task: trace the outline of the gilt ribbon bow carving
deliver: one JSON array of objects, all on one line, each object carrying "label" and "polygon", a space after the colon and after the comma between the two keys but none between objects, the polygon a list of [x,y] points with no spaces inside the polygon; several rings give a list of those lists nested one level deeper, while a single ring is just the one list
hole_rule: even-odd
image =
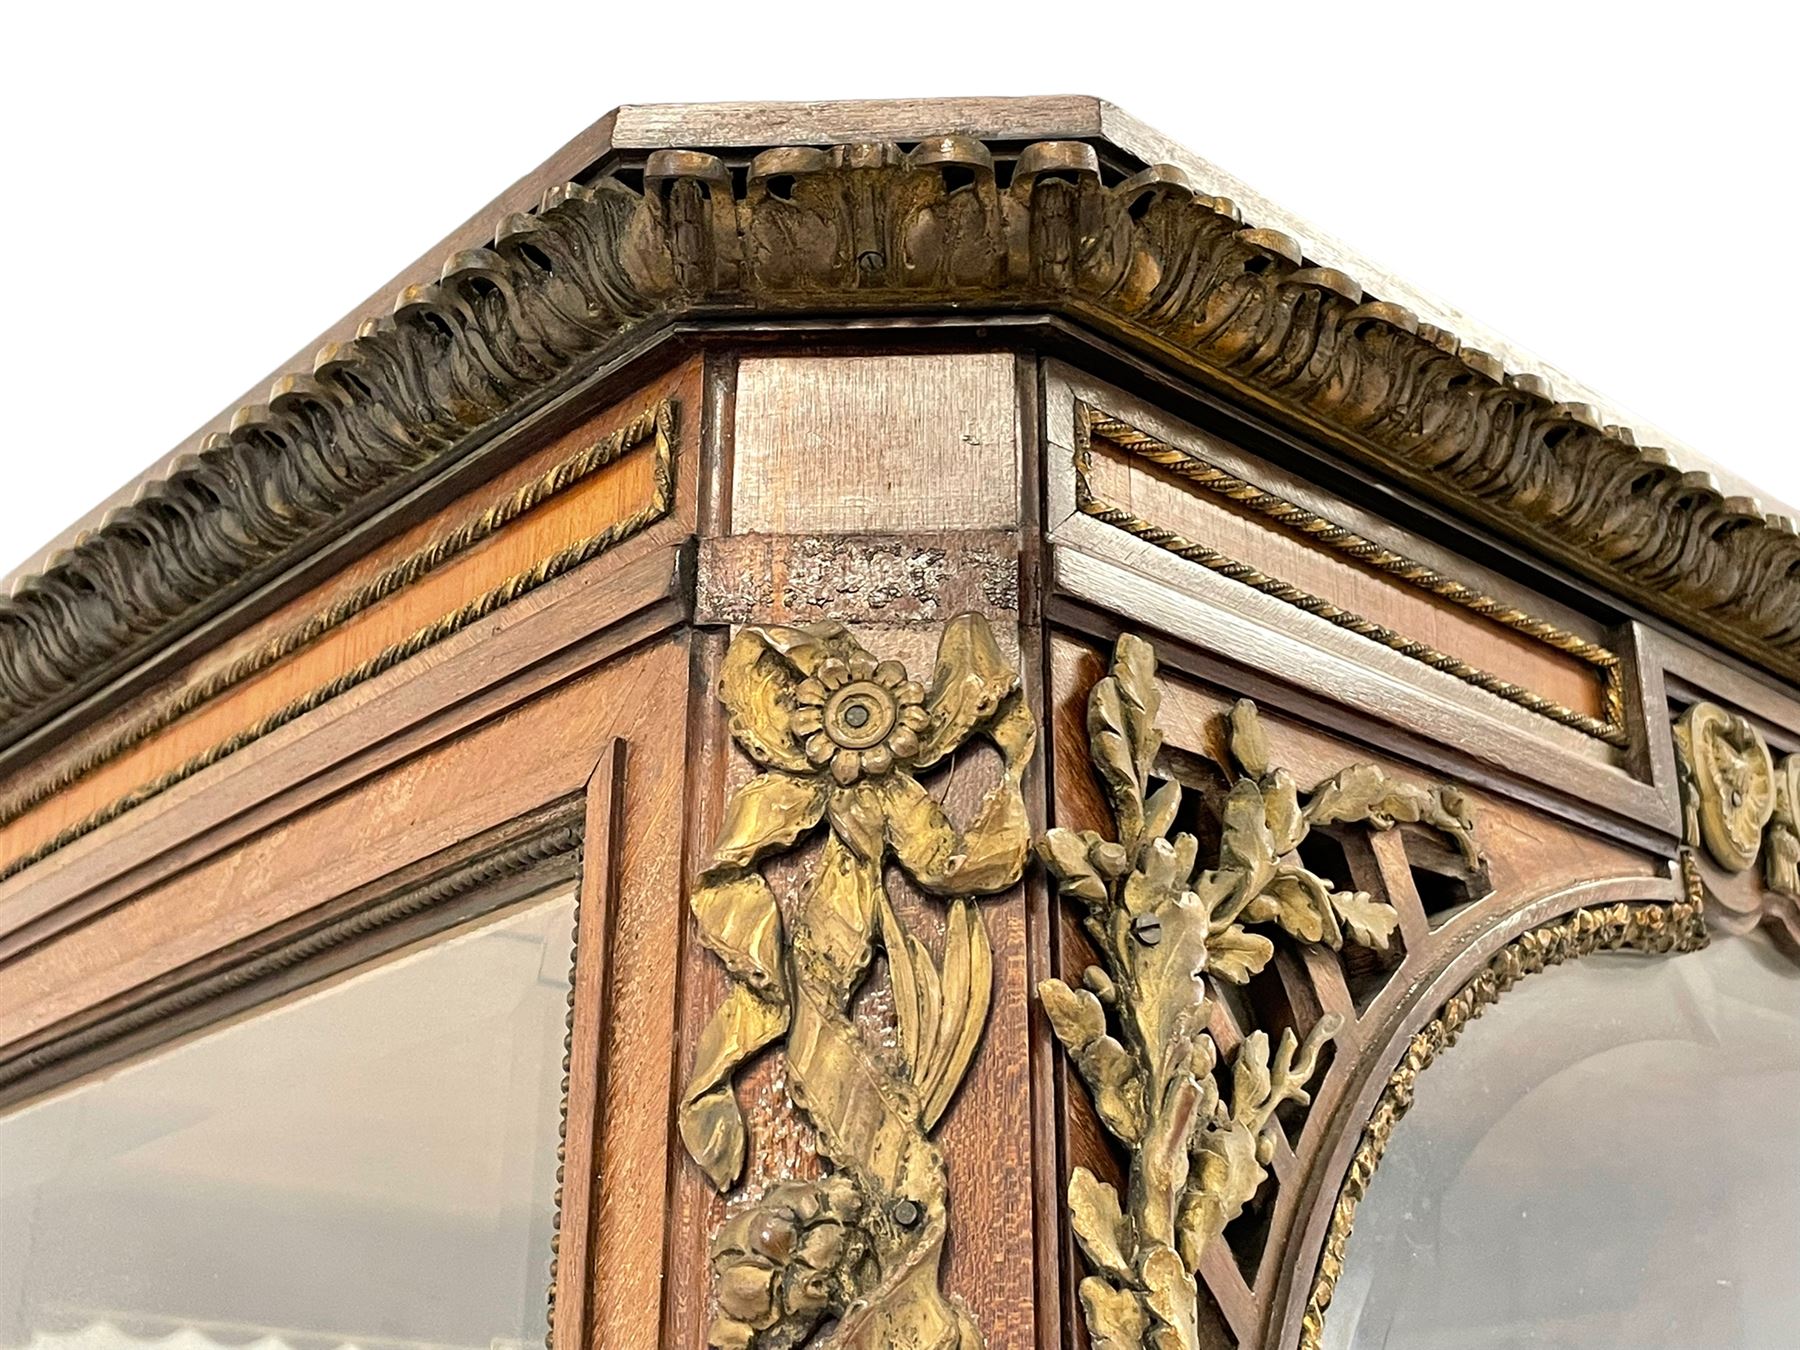
[{"label": "gilt ribbon bow carving", "polygon": [[[838,624],[743,628],[726,651],[720,690],[734,738],[764,770],[732,794],[714,855],[691,898],[701,938],[730,971],[731,989],[703,1033],[678,1116],[683,1143],[720,1192],[732,1188],[744,1171],[749,1135],[731,1083],[744,1060],[784,1035],[790,1097],[812,1122],[830,1172],[816,1181],[780,1181],[726,1222],[713,1245],[719,1311],[709,1338],[714,1346],[783,1350],[803,1344],[827,1319],[837,1319],[826,1343],[849,1350],[977,1350],[983,1340],[968,1313],[937,1286],[947,1220],[945,1164],[930,1136],[973,1060],[987,1018],[992,984],[991,947],[970,897],[1002,892],[1020,880],[1030,841],[1020,783],[1036,741],[1035,721],[984,619],[964,614],[946,625],[930,687],[911,679],[899,662],[875,659]],[[999,749],[1003,769],[965,829],[958,829],[914,775],[939,763],[977,734]],[[891,859],[925,892],[949,898],[941,964],[895,914],[883,874]],[[848,1012],[878,944],[885,954],[897,1022],[898,1057],[869,1043]],[[757,863],[791,849],[823,823],[827,837],[794,914],[787,921]]]}]

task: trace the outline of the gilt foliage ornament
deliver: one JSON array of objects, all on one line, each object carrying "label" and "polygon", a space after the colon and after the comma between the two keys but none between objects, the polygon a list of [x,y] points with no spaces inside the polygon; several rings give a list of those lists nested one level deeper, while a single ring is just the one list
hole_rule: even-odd
[{"label": "gilt foliage ornament", "polygon": [[1223,804],[1217,865],[1197,868],[1198,840],[1185,832],[1170,838],[1182,794],[1177,782],[1150,787],[1161,738],[1154,652],[1147,642],[1126,634],[1117,645],[1111,672],[1091,693],[1088,718],[1093,763],[1113,807],[1117,839],[1057,828],[1038,845],[1064,896],[1081,902],[1102,965],[1088,967],[1079,989],[1053,978],[1038,987],[1053,1027],[1084,1081],[1105,1128],[1130,1151],[1125,1197],[1085,1168],[1075,1168],[1068,1189],[1072,1226],[1091,1273],[1078,1290],[1095,1350],[1194,1350],[1199,1344],[1196,1273],[1208,1244],[1219,1237],[1263,1184],[1275,1143],[1274,1113],[1287,1100],[1305,1104],[1321,1051],[1342,1024],[1337,1015],[1322,1016],[1303,1041],[1285,1030],[1275,1048],[1260,1029],[1246,1037],[1233,1061],[1228,1101],[1214,1076],[1218,1050],[1209,1030],[1208,976],[1244,984],[1273,958],[1275,945],[1256,926],[1273,925],[1299,941],[1339,949],[1346,942],[1386,949],[1399,920],[1394,908],[1362,892],[1340,890],[1302,864],[1296,851],[1313,825],[1358,824],[1384,830],[1402,821],[1422,823],[1445,833],[1472,867],[1481,863],[1466,802],[1453,787],[1420,788],[1365,764],[1344,769],[1302,799],[1291,773],[1274,765],[1253,703],[1241,700],[1230,713],[1229,742],[1237,773]]},{"label": "gilt foliage ornament", "polygon": [[[970,1316],[937,1285],[947,1222],[945,1163],[930,1137],[972,1062],[987,1020],[992,986],[991,947],[972,899],[1014,886],[1028,857],[1029,835],[1020,783],[1036,741],[1035,721],[984,619],[964,614],[946,625],[930,687],[913,680],[898,662],[874,658],[839,625],[745,627],[727,648],[720,683],[733,737],[763,770],[731,795],[714,855],[691,897],[702,940],[728,968],[731,988],[703,1033],[678,1114],[683,1144],[720,1192],[732,1190],[744,1172],[750,1137],[732,1079],[747,1058],[784,1037],[788,1094],[812,1123],[827,1170],[818,1180],[780,1181],[728,1220],[713,1245],[718,1304],[711,1345],[776,1350],[799,1346],[834,1322],[820,1343],[849,1350],[976,1350],[983,1341]],[[999,750],[1002,772],[961,829],[915,778],[979,735]],[[890,860],[924,892],[949,899],[941,961],[899,920],[886,888]],[[895,1010],[897,1055],[871,1043],[849,1013],[878,946],[884,955]],[[823,824],[826,838],[794,912],[786,917],[757,864],[792,849]]]},{"label": "gilt foliage ornament", "polygon": [[1761,857],[1761,889],[1740,882],[1734,895],[1721,892],[1717,912],[1728,925],[1734,916],[1755,916],[1800,943],[1800,753],[1776,758],[1756,725],[1743,715],[1708,701],[1692,703],[1673,724],[1686,844],[1703,852],[1727,874],[1747,873]]}]

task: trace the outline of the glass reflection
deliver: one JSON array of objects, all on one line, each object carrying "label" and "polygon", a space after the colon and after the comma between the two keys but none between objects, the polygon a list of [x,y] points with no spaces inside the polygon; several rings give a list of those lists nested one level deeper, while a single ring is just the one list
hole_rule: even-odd
[{"label": "glass reflection", "polygon": [[1578,1347],[1582,1350],[1746,1350],[1794,1346],[1800,1319],[1800,1001],[1800,967],[1758,937],[1719,940],[1703,952],[1663,959],[1604,954],[1532,977],[1491,1007],[1420,1080],[1415,1106],[1399,1125],[1356,1218],[1342,1278],[1325,1319],[1325,1344],[1335,1350],[1453,1350],[1457,1347]]},{"label": "glass reflection", "polygon": [[557,1126],[574,904],[566,891],[518,906],[0,1118],[0,1346],[51,1350],[210,1350],[214,1347],[488,1347],[541,1345],[545,1331]]}]

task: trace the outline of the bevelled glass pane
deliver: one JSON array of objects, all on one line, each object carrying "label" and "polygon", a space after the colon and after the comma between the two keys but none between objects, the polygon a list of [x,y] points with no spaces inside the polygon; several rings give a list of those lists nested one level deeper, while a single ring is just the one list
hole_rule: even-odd
[{"label": "bevelled glass pane", "polygon": [[1598,955],[1528,978],[1491,1008],[1418,1080],[1416,1104],[1398,1126],[1355,1221],[1340,1282],[1325,1321],[1325,1343],[1336,1350],[1455,1350],[1459,1347],[1567,1347],[1582,1350],[1755,1350],[1796,1345],[1800,1305],[1800,967],[1758,937],[1719,939],[1703,952],[1671,957]]},{"label": "bevelled glass pane", "polygon": [[574,902],[566,889],[475,922],[0,1118],[0,1345],[45,1350],[208,1350],[212,1347],[536,1347],[545,1338],[555,1167]]}]

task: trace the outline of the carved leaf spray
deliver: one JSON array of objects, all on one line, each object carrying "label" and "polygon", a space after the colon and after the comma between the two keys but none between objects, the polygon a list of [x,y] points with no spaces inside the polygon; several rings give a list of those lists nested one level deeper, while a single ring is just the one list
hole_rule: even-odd
[{"label": "carved leaf spray", "polygon": [[[732,975],[730,991],[703,1034],[678,1117],[684,1145],[722,1193],[743,1173],[749,1134],[731,1080],[744,1060],[784,1035],[789,1095],[811,1121],[830,1172],[816,1181],[780,1181],[723,1225],[712,1250],[719,1309],[709,1340],[714,1346],[790,1350],[836,1319],[823,1343],[846,1350],[978,1350],[983,1341],[970,1316],[937,1286],[948,1215],[945,1162],[930,1137],[973,1059],[986,1023],[992,984],[991,947],[970,897],[1006,890],[1020,879],[1030,843],[1020,783],[1036,742],[1035,721],[983,618],[964,614],[946,626],[928,690],[894,661],[877,661],[836,624],[743,628],[728,649],[720,682],[733,736],[765,770],[733,793],[715,852],[691,900],[702,938]],[[958,830],[912,774],[938,763],[977,734],[999,749],[1003,769],[966,830]],[[950,898],[941,965],[897,916],[886,891],[885,866],[891,858],[923,891]],[[885,954],[897,1022],[898,1060],[869,1043],[849,1013],[878,944]],[[756,864],[791,849],[823,822],[827,839],[790,925]]]},{"label": "carved leaf spray", "polygon": [[1385,949],[1398,922],[1394,908],[1363,893],[1338,891],[1299,862],[1296,851],[1312,826],[1358,822],[1383,830],[1403,821],[1425,823],[1451,838],[1472,868],[1481,864],[1466,804],[1453,787],[1426,789],[1394,780],[1372,765],[1352,766],[1318,787],[1304,803],[1288,770],[1273,767],[1253,703],[1241,700],[1230,713],[1230,749],[1239,772],[1223,804],[1218,866],[1196,871],[1198,841],[1185,832],[1170,840],[1182,789],[1171,781],[1152,792],[1150,782],[1161,740],[1154,654],[1150,644],[1127,634],[1117,644],[1111,673],[1091,692],[1088,723],[1094,765],[1111,801],[1118,838],[1053,828],[1038,845],[1064,896],[1080,900],[1103,965],[1088,967],[1080,990],[1054,978],[1040,984],[1039,994],[1107,1129],[1131,1151],[1126,1197],[1082,1167],[1070,1179],[1068,1198],[1075,1235],[1092,1272],[1079,1292],[1094,1350],[1197,1350],[1197,1272],[1208,1243],[1219,1237],[1264,1182],[1276,1139],[1269,1121],[1283,1101],[1309,1102],[1307,1083],[1342,1019],[1328,1013],[1301,1042],[1287,1029],[1271,1056],[1266,1033],[1247,1036],[1234,1061],[1230,1102],[1218,1091],[1206,976],[1245,983],[1274,956],[1273,942],[1250,926],[1272,922],[1300,941],[1340,948],[1345,940]]}]

